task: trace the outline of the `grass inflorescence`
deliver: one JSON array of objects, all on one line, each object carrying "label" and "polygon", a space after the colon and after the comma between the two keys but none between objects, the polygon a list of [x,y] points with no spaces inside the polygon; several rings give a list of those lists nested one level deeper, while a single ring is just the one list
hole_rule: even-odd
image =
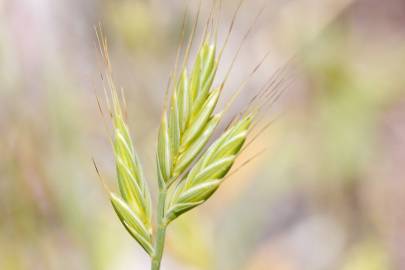
[{"label": "grass inflorescence", "polygon": [[[279,85],[285,85],[283,79],[284,69],[280,69],[264,85],[241,112],[233,116],[231,120],[215,139],[213,138],[230,107],[244,88],[247,82],[263,63],[266,56],[253,70],[222,108],[217,108],[230,73],[244,41],[246,40],[262,11],[258,15],[244,37],[223,79],[217,78],[218,68],[243,0],[237,6],[222,47],[218,47],[218,27],[219,21],[214,14],[220,14],[221,1],[215,1],[205,25],[198,51],[189,69],[190,50],[194,41],[200,13],[200,7],[194,26],[186,44],[183,41],[185,34],[184,23],[174,69],[171,75],[166,92],[166,99],[162,114],[157,142],[156,160],[159,197],[156,208],[156,223],[152,222],[152,209],[151,197],[141,164],[134,147],[126,120],[125,110],[126,104],[122,91],[118,91],[114,83],[107,42],[100,28],[97,33],[101,53],[106,67],[102,77],[105,86],[106,102],[111,120],[113,131],[112,144],[114,153],[119,194],[113,193],[107,187],[113,207],[124,227],[151,257],[151,270],[159,270],[162,259],[167,226],[179,216],[202,204],[214,194],[234,166],[235,161],[251,142],[271,124],[264,125],[257,133],[252,135],[253,139],[248,139],[263,108],[276,101],[285,89]],[[179,65],[181,51],[184,51],[182,65]],[[242,162],[242,167],[250,162],[252,158]],[[99,101],[100,112],[104,114]]]}]

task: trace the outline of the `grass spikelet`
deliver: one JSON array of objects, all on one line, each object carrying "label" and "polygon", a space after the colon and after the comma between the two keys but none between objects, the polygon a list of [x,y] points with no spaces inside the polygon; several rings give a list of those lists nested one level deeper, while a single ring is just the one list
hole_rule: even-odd
[{"label": "grass spikelet", "polygon": [[114,133],[113,141],[114,145],[114,154],[116,162],[117,177],[121,196],[130,207],[141,219],[144,224],[149,227],[151,226],[150,197],[143,174],[142,168],[133,146],[128,127],[125,122],[116,96],[113,96],[114,112],[113,111]]},{"label": "grass spikelet", "polygon": [[160,173],[163,179],[163,182],[169,185],[179,176],[184,172],[188,165],[192,163],[208,141],[220,119],[220,115],[214,115],[214,110],[219,99],[222,87],[214,89],[212,87],[217,69],[216,50],[215,44],[210,45],[206,40],[198,52],[191,74],[189,75],[185,66],[173,92],[169,108],[164,113],[162,117],[158,141],[158,161]]},{"label": "grass spikelet", "polygon": [[167,222],[170,222],[185,212],[205,202],[217,189],[228,172],[231,168],[243,145],[245,143],[248,131],[253,119],[253,115],[246,115],[221,135],[208,149],[201,157],[188,174],[184,181],[179,182],[174,193],[171,198],[167,208],[166,215]]},{"label": "grass spikelet", "polygon": [[108,45],[100,29],[97,35],[104,62],[106,67],[105,76],[109,90],[109,94],[112,102],[112,107],[110,113],[112,119],[113,133],[113,137],[112,141],[116,167],[117,180],[119,188],[119,195],[110,192],[110,200],[121,222],[128,231],[145,250],[148,254],[153,255],[152,238],[151,201],[149,192],[140,162],[134,148],[128,127],[124,115],[116,87],[113,80],[111,65],[108,53]]}]

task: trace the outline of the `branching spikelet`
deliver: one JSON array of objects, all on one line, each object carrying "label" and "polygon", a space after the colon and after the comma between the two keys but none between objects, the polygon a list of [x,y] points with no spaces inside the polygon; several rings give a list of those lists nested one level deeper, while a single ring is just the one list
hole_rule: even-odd
[{"label": "branching spikelet", "polygon": [[195,159],[206,144],[211,136],[221,117],[221,114],[214,115],[214,110],[217,104],[222,88],[211,89],[214,80],[217,68],[216,53],[216,46],[205,42],[198,53],[190,78],[185,67],[182,73],[179,80],[173,92],[169,108],[163,113],[158,142],[158,169],[162,180],[161,184],[169,184],[184,172],[187,168]]},{"label": "branching spikelet", "polygon": [[241,119],[220,136],[208,149],[201,157],[191,170],[185,179],[178,184],[168,204],[166,214],[167,223],[171,221],[183,213],[205,202],[217,189],[228,172],[231,168],[243,145],[245,143],[248,131],[253,119],[253,115],[247,115]]},{"label": "branching spikelet", "polygon": [[153,256],[151,213],[151,200],[150,195],[139,159],[134,149],[128,126],[126,124],[115,84],[113,80],[111,65],[108,53],[108,48],[106,40],[100,29],[97,34],[99,42],[100,49],[106,68],[105,75],[106,81],[112,101],[112,108],[109,108],[113,126],[113,145],[119,191],[119,195],[109,191],[110,199],[114,209],[123,225],[135,239],[145,250],[149,255]]},{"label": "branching spikelet", "polygon": [[150,197],[140,162],[134,149],[127,125],[125,123],[117,97],[114,92],[113,100],[114,108],[113,120],[114,124],[114,152],[116,163],[118,182],[121,195],[130,207],[141,219],[148,227],[151,223],[150,201]]},{"label": "branching spikelet", "polygon": [[111,194],[111,200],[115,210],[123,224],[131,234],[142,246],[150,255],[152,253],[151,216],[151,203],[150,196],[143,173],[141,165],[134,149],[128,128],[124,120],[122,112],[116,92],[114,90],[112,93],[113,104],[114,142],[114,154],[116,162],[116,166],[118,182],[121,198],[114,194]]}]

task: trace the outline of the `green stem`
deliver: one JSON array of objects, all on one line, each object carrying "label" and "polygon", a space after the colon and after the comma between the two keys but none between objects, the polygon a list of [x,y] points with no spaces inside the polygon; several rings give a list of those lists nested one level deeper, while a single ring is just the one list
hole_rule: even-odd
[{"label": "green stem", "polygon": [[157,222],[158,226],[157,231],[157,235],[155,243],[155,250],[154,254],[152,258],[152,263],[151,270],[159,270],[163,254],[164,246],[165,242],[166,228],[167,226],[165,216],[165,203],[166,199],[167,191],[165,187],[164,187],[160,189],[159,194],[158,205]]}]

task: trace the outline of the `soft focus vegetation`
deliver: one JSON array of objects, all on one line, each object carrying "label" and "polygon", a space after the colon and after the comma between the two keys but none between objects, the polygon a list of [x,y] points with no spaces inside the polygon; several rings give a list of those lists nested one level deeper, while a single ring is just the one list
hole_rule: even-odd
[{"label": "soft focus vegetation", "polygon": [[[178,270],[194,269],[209,270],[319,270],[387,270],[405,269],[405,173],[402,165],[405,159],[405,79],[403,75],[405,59],[405,4],[400,0],[379,1],[375,0],[294,0],[286,1],[268,0],[266,8],[243,47],[223,95],[228,98],[269,49],[269,57],[230,110],[233,114],[238,113],[272,73],[294,55],[294,82],[277,103],[265,112],[264,119],[276,119],[273,125],[256,140],[239,160],[239,164],[265,148],[266,152],[225,181],[209,202],[176,220],[169,227],[163,269]],[[110,187],[115,187],[115,166],[107,132],[97,106],[94,90],[101,89],[100,71],[102,64],[97,48],[94,26],[102,22],[110,43],[110,53],[118,86],[126,89],[129,125],[139,155],[142,159],[147,179],[154,179],[156,143],[168,74],[173,65],[186,1],[177,0],[104,0],[4,0],[0,4],[0,270],[57,269],[149,269],[149,258],[126,233],[111,208],[108,197],[98,179],[92,163],[93,156]],[[262,6],[262,1],[251,0],[242,6],[219,72],[223,76],[244,35]],[[221,42],[237,5],[235,1],[223,0]],[[210,3],[203,3],[203,17],[208,15]],[[190,10],[197,11],[197,1],[190,1]],[[157,190],[157,182],[149,181],[150,190]],[[186,26],[188,33],[192,27],[191,19]],[[158,194],[152,193],[153,202]]]}]

